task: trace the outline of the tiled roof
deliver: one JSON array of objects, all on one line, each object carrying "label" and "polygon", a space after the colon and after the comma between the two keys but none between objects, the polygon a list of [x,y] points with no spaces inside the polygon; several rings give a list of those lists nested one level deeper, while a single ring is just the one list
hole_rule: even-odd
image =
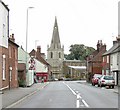
[{"label": "tiled roof", "polygon": [[46,61],[41,57],[40,53],[36,52],[34,49],[29,53],[31,56],[35,56],[37,60],[38,60],[44,64],[46,65],[50,65],[46,62],[48,61]]},{"label": "tiled roof", "polygon": [[104,56],[110,54],[116,49],[117,49],[119,45],[118,44],[117,42],[116,44],[114,44],[112,48],[111,48],[106,52],[102,55]]},{"label": "tiled roof", "polygon": [[119,44],[118,49],[117,47],[114,51],[110,52],[113,53],[120,52],[120,46]]}]

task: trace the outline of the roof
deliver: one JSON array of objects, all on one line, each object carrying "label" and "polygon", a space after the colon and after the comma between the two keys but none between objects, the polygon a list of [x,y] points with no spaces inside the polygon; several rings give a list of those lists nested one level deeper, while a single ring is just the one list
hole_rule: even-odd
[{"label": "roof", "polygon": [[44,64],[47,65],[49,65],[46,60],[45,60],[41,57],[40,53],[36,52],[34,49],[29,53],[31,57],[32,56],[35,56],[37,60],[38,60]]},{"label": "roof", "polygon": [[68,66],[68,67],[79,70],[86,70],[86,66]]},{"label": "roof", "polygon": [[118,44],[117,42],[116,44],[114,44],[112,48],[111,48],[106,52],[102,55],[104,56],[110,54],[116,49],[117,49],[119,45]]},{"label": "roof", "polygon": [[59,34],[58,26],[57,22],[57,18],[55,16],[55,21],[53,31],[52,37],[51,44],[50,48],[55,49],[55,48],[60,49],[61,47],[60,39]]},{"label": "roof", "polygon": [[120,52],[120,46],[117,47],[119,48],[117,48],[113,51],[110,53],[115,53]]},{"label": "roof", "polygon": [[92,58],[92,61],[100,61],[101,63],[102,59],[102,54],[106,52],[106,50],[101,50],[103,51],[100,51],[97,55]]},{"label": "roof", "polygon": [[78,60],[64,60],[64,62],[84,62],[86,61]]},{"label": "roof", "polygon": [[9,42],[18,47],[19,47],[19,45],[9,39],[8,40]]},{"label": "roof", "polygon": [[5,5],[5,3],[1,0],[0,0],[0,4],[1,2],[3,6],[9,11],[9,9],[7,5]]}]

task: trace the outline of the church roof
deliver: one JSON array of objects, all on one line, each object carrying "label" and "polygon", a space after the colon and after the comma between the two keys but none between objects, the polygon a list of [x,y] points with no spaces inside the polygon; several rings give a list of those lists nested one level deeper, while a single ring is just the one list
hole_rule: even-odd
[{"label": "church roof", "polygon": [[59,34],[58,26],[57,22],[57,18],[55,16],[55,23],[54,24],[52,37],[51,44],[51,48],[54,49],[60,49],[61,47],[60,39]]}]

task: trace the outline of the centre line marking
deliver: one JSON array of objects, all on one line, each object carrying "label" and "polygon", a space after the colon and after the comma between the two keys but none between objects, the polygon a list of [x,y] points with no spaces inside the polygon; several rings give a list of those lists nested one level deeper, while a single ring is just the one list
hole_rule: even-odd
[{"label": "centre line marking", "polygon": [[74,95],[77,95],[67,84],[63,82],[71,91]]},{"label": "centre line marking", "polygon": [[81,98],[80,94],[77,94],[77,99],[81,99],[82,97]]},{"label": "centre line marking", "polygon": [[[89,105],[85,102],[86,101],[81,98],[83,97],[81,97],[79,92],[78,91],[74,92],[74,90],[69,87],[65,82],[63,82],[70,90],[74,95],[76,95],[77,98],[76,103],[76,108],[80,108],[80,99],[81,99],[83,100],[81,100],[86,107],[89,107]],[[77,92],[77,93],[76,94],[76,92]]]},{"label": "centre line marking", "polygon": [[76,108],[79,108],[80,107],[80,103],[78,99],[76,103]]},{"label": "centre line marking", "polygon": [[86,101],[82,99],[82,101],[86,107],[89,107],[89,105],[85,102]]}]

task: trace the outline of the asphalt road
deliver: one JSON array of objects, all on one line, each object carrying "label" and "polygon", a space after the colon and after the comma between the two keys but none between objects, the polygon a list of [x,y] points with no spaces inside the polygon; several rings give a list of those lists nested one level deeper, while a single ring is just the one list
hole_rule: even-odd
[{"label": "asphalt road", "polygon": [[43,89],[39,91],[33,95],[27,98],[18,104],[13,107],[14,108],[118,108],[118,94],[114,93],[113,90],[109,89],[100,88],[91,86],[91,85],[84,83],[73,81],[55,81],[57,82],[52,82]]}]

